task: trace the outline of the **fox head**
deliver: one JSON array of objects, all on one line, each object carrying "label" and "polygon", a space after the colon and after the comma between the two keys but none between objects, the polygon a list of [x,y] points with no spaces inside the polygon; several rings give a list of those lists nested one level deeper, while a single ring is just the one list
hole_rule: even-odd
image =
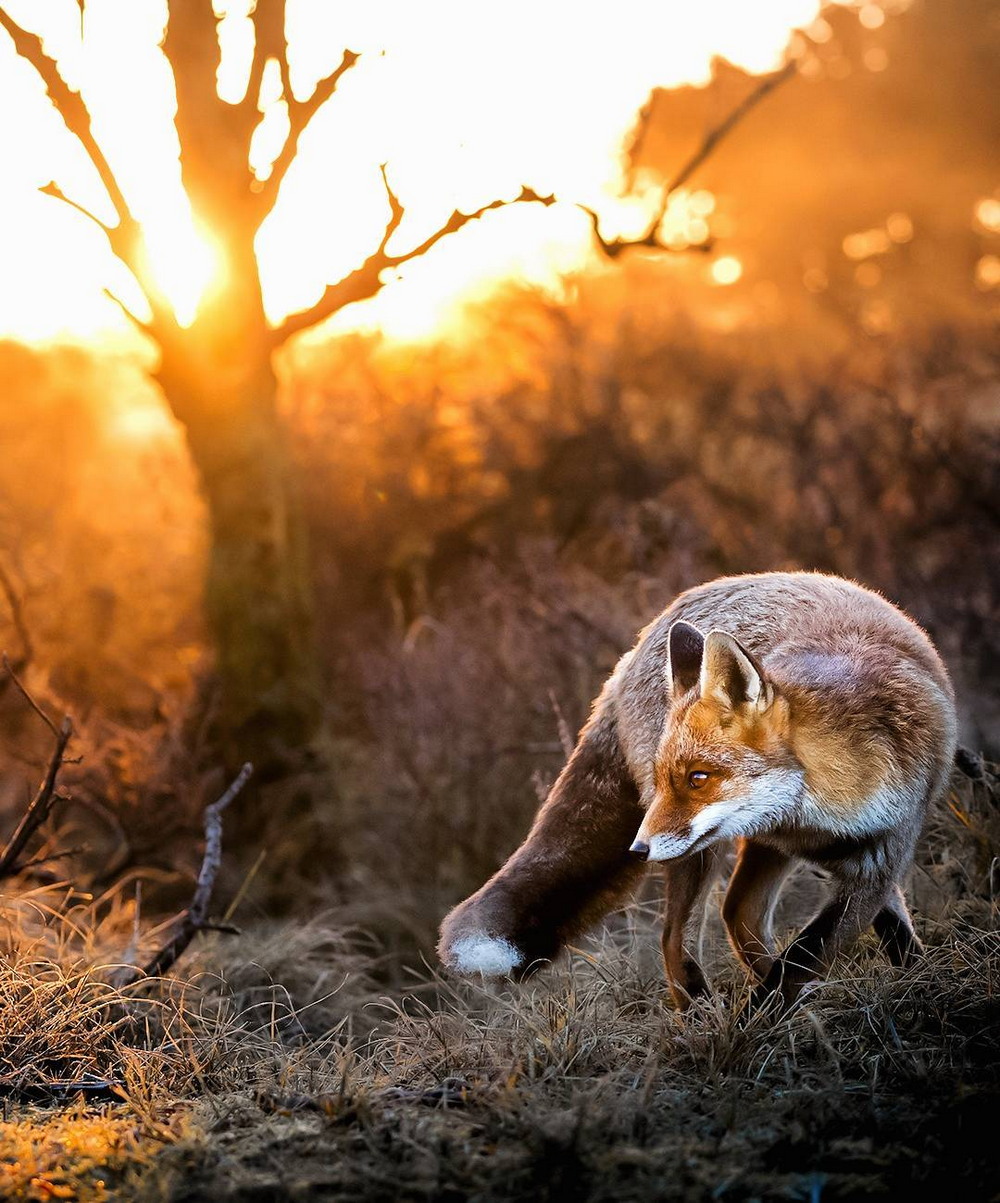
[{"label": "fox head", "polygon": [[630,851],[652,861],[670,860],[706,847],[719,840],[752,834],[772,824],[793,805],[802,790],[802,770],[789,745],[789,706],[754,657],[732,636],[716,629],[705,635],[689,623],[678,620],[669,631],[666,683],[671,703],[655,759],[653,775],[655,794]]}]

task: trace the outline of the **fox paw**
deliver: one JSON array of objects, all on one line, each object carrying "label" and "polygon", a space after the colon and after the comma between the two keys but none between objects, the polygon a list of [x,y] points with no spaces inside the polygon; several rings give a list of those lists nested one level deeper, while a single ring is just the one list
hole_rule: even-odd
[{"label": "fox paw", "polygon": [[711,994],[711,988],[701,968],[695,960],[686,958],[682,964],[680,972],[669,981],[670,992],[675,1008],[680,1011],[686,1010],[695,999],[705,997]]}]

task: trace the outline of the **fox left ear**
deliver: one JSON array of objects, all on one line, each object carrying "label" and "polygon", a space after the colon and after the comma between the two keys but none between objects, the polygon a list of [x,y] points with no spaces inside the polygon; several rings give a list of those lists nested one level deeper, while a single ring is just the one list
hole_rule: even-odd
[{"label": "fox left ear", "polygon": [[750,706],[759,710],[766,710],[773,698],[773,692],[759,663],[732,635],[714,629],[706,637],[700,677],[700,689],[702,697],[712,697],[729,709]]},{"label": "fox left ear", "polygon": [[698,684],[701,671],[705,638],[701,631],[689,623],[681,620],[673,623],[668,633],[668,661],[666,674],[668,690],[671,696],[676,699],[693,687]]}]

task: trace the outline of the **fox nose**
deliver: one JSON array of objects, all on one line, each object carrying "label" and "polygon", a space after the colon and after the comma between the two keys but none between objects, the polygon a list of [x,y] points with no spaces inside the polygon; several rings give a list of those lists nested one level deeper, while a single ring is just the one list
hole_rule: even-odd
[{"label": "fox nose", "polygon": [[637,838],[628,850],[642,860],[646,860],[649,855],[650,848],[648,843]]}]

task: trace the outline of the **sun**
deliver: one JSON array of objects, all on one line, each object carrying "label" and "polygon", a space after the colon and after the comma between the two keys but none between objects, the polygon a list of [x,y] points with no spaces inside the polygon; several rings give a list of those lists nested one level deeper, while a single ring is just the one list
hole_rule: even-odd
[{"label": "sun", "polygon": [[[648,219],[650,203],[637,195],[623,201],[622,145],[639,108],[653,87],[707,83],[718,55],[754,73],[780,65],[793,30],[817,20],[819,0],[773,0],[762,6],[741,0],[705,0],[699,5],[665,5],[655,0],[621,0],[605,16],[622,30],[643,29],[643,37],[623,37],[615,54],[607,53],[606,22],[580,19],[579,6],[558,0],[542,5],[512,0],[473,33],[458,0],[433,0],[434,18],[408,0],[336,5],[306,0],[288,10],[291,86],[303,97],[348,44],[363,58],[307,130],[277,206],[258,234],[257,249],[266,310],[272,322],[309,305],[327,284],[349,273],[379,241],[387,213],[379,166],[384,163],[407,210],[398,247],[417,244],[453,209],[469,210],[496,196],[515,195],[524,183],[568,202],[537,213],[533,206],[497,212],[411,264],[377,298],[337,316],[339,326],[368,325],[401,338],[423,337],[453,320],[461,302],[511,277],[553,289],[592,260],[591,234],[577,202],[595,208],[611,233]],[[199,303],[226,275],[224,240],[193,210],[181,187],[171,71],[161,49],[166,6],[153,0],[90,0],[82,29],[76,3],[7,0],[10,14],[41,34],[68,82],[82,91],[98,135],[144,230],[149,278],[185,326],[196,321]],[[38,80],[0,33],[0,105],[20,116],[0,131],[0,157],[6,166],[0,253],[8,269],[0,289],[0,330],[26,338],[121,336],[126,320],[108,292],[143,317],[141,292],[114,262],[93,222],[37,191],[54,178],[63,192],[104,219],[108,202],[82,153],[62,127]],[[248,0],[229,0],[221,10],[219,93],[232,102],[245,91],[253,35]],[[275,63],[266,69],[259,99],[261,121],[250,156],[257,175],[264,177],[287,132],[287,114]],[[706,238],[713,197],[705,192],[682,196],[666,215],[665,235],[695,243]],[[716,282],[728,284],[733,268],[716,267]]]}]

